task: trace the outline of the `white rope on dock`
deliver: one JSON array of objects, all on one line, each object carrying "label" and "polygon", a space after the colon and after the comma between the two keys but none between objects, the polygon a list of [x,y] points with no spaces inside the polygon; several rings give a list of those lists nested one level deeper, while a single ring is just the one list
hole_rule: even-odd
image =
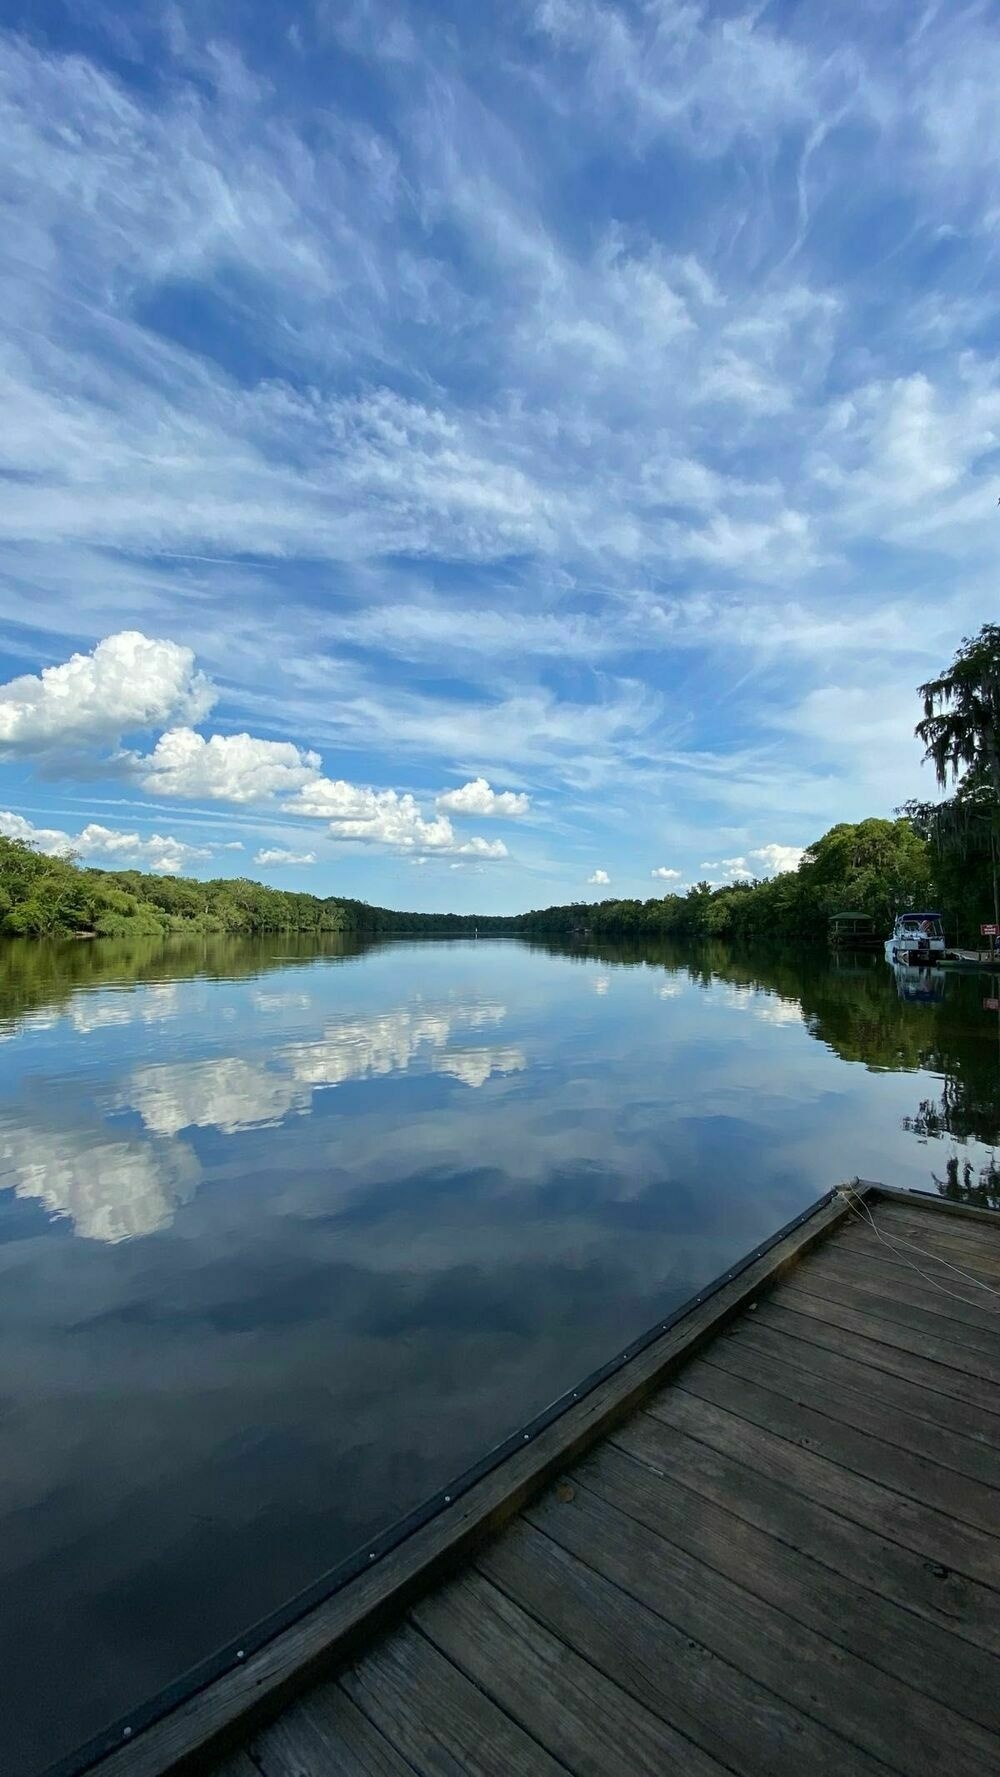
[{"label": "white rope on dock", "polygon": [[985,1292],[999,1302],[1000,1291],[939,1256],[901,1237],[895,1243],[883,1234],[876,1223],[867,1204],[850,1184],[838,1186],[838,1193],[843,1196],[849,1210],[862,1225],[867,1221],[879,1241],[899,1259],[939,1292],[966,1306],[981,1307],[982,1303],[963,1297],[948,1289],[937,1279],[925,1272],[908,1257],[902,1248],[906,1248],[932,1263],[940,1265],[958,1275],[964,1282]]}]

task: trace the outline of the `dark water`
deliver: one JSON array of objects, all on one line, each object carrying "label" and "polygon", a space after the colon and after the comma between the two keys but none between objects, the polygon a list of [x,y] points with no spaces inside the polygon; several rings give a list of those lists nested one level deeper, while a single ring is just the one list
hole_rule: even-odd
[{"label": "dark water", "polygon": [[145,1699],[339,1561],[834,1184],[856,1174],[998,1201],[991,1151],[1000,1131],[1000,1029],[990,976],[895,976],[879,956],[838,963],[824,953],[766,956],[656,949],[570,956],[508,943],[401,944],[356,954],[293,939],[7,947],[0,954],[0,1664],[3,1680],[0,1770],[33,1773]]}]

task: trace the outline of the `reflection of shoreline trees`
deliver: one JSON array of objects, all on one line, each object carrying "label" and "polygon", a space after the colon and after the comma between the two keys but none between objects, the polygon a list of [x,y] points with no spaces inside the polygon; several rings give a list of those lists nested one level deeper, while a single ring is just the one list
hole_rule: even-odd
[{"label": "reflection of shoreline trees", "polygon": [[[693,947],[668,941],[638,943],[604,938],[569,948],[554,941],[536,944],[553,954],[627,967],[646,967],[681,973],[700,987],[716,982],[773,994],[800,1007],[806,1031],[842,1059],[878,1071],[927,1072],[941,1078],[941,1097],[922,1100],[915,1115],[903,1119],[903,1127],[923,1141],[948,1140],[991,1147],[1000,1142],[1000,1043],[996,1014],[981,1007],[987,976],[949,974],[941,1000],[929,1003],[900,998],[893,973],[879,954],[865,953],[849,958],[803,948],[737,950],[717,941]],[[978,1172],[957,1157],[947,1162],[944,1180],[932,1175],[942,1193],[958,1200],[1000,1207],[1000,1172],[992,1159]]]},{"label": "reflection of shoreline trees", "polygon": [[[1000,1142],[1000,1042],[996,1016],[981,1007],[989,977],[949,974],[941,1001],[931,1004],[901,999],[893,976],[880,955],[833,956],[815,947],[763,946],[740,949],[717,940],[696,945],[669,939],[634,941],[610,936],[586,943],[534,938],[530,947],[591,967],[595,962],[682,977],[702,988],[715,982],[772,995],[800,1011],[807,1032],[844,1060],[878,1071],[926,1072],[940,1077],[940,1097],[925,1097],[903,1126],[922,1141],[976,1142],[988,1148]],[[282,934],[255,937],[136,938],[91,944],[10,940],[0,946],[0,1035],[23,1019],[67,1012],[75,1000],[103,987],[120,991],[195,977],[245,979],[324,959],[347,962],[373,946],[337,935]],[[955,1157],[935,1181],[943,1193],[965,1201],[999,1206],[996,1163],[980,1170]]]},{"label": "reflection of shoreline trees", "polygon": [[95,944],[67,940],[42,943],[28,939],[9,939],[0,944],[0,1030],[32,1014],[64,1012],[78,995],[108,987],[119,991],[197,977],[244,979],[326,958],[347,960],[373,947],[335,933],[320,936],[286,933],[254,937],[203,936],[106,940]]},{"label": "reflection of shoreline trees", "polygon": [[983,1208],[1000,1210],[1000,1167],[992,1157],[977,1173],[969,1160],[961,1162],[955,1154],[946,1163],[946,1176],[943,1180],[934,1175],[940,1193],[950,1200]]}]

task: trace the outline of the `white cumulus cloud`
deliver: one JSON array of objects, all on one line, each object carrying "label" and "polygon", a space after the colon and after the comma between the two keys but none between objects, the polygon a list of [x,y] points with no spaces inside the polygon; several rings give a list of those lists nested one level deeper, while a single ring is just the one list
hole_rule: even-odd
[{"label": "white cumulus cloud", "polygon": [[528,794],[509,791],[496,792],[485,778],[479,777],[459,788],[442,793],[437,798],[437,806],[453,814],[468,814],[486,817],[518,817],[527,813],[531,807]]},{"label": "white cumulus cloud", "polygon": [[254,863],[259,866],[299,866],[316,864],[316,854],[311,852],[298,853],[282,848],[275,847],[261,849],[255,854]]},{"label": "white cumulus cloud", "polygon": [[205,798],[242,804],[267,800],[277,794],[290,794],[316,777],[321,763],[319,755],[289,742],[277,742],[256,738],[245,732],[227,736],[215,734],[206,739],[186,725],[162,734],[151,755],[133,760],[142,787],[155,794],[192,799]]},{"label": "white cumulus cloud", "polygon": [[610,882],[610,875],[603,869],[596,869],[593,873],[587,880],[589,885],[608,885]]},{"label": "white cumulus cloud", "polygon": [[804,854],[804,848],[795,846],[770,843],[751,852],[750,856],[761,865],[760,874],[767,875],[774,875],[797,870]]},{"label": "white cumulus cloud", "polygon": [[727,881],[733,882],[751,878],[755,873],[745,857],[739,856],[715,861],[704,860],[700,867]]},{"label": "white cumulus cloud", "polygon": [[[223,801],[239,804],[266,804],[280,798],[284,812],[327,821],[333,838],[415,853],[434,853],[497,860],[508,856],[504,841],[458,837],[446,812],[426,817],[412,794],[389,789],[380,790],[323,775],[320,754],[287,741],[268,740],[245,733],[203,736],[187,725],[163,733],[149,756],[132,756],[131,766],[143,789],[162,796]],[[255,861],[260,864],[316,861],[314,856],[279,855],[280,847],[261,850]],[[497,812],[523,812],[528,800],[506,792],[494,798]],[[494,794],[484,780],[479,780],[491,798]]]},{"label": "white cumulus cloud", "polygon": [[178,720],[201,721],[216,699],[208,678],[195,668],[193,650],[170,641],[150,639],[137,631],[125,631],[105,637],[89,654],[78,653],[59,665],[43,668],[39,674],[19,676],[0,687],[0,748],[25,752],[44,751],[66,743],[114,744],[124,734]]},{"label": "white cumulus cloud", "polygon": [[680,879],[682,874],[679,870],[663,866],[652,869],[651,874],[653,878],[665,881],[676,881]]},{"label": "white cumulus cloud", "polygon": [[751,850],[748,854],[716,861],[704,861],[701,867],[712,872],[723,880],[731,882],[748,879],[771,876],[796,870],[802,859],[804,848],[776,843],[769,843]]},{"label": "white cumulus cloud", "polygon": [[504,841],[488,841],[480,837],[459,840],[447,815],[424,818],[413,795],[392,790],[378,790],[316,775],[283,807],[289,812],[327,820],[332,837],[407,851],[471,856],[495,860],[508,856]]},{"label": "white cumulus cloud", "polygon": [[88,823],[76,836],[61,830],[36,827],[24,817],[9,811],[0,811],[0,835],[29,843],[46,856],[64,856],[73,852],[85,863],[117,868],[141,867],[162,874],[174,874],[193,863],[210,858],[214,848],[188,844],[170,835],[153,834],[147,840],[137,833],[108,828],[98,823]]}]

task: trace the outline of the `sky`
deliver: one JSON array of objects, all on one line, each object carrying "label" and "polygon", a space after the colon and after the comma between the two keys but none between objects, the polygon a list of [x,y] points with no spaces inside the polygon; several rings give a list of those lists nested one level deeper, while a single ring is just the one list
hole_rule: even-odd
[{"label": "sky", "polygon": [[403,907],[511,912],[556,901],[645,894],[787,868],[834,822],[883,814],[935,786],[913,737],[917,683],[944,667],[961,638],[996,616],[1000,412],[996,264],[1000,225],[1000,8],[987,4],[715,5],[692,0],[518,0],[473,8],[456,0],[162,4],[7,0],[0,42],[0,400],[0,830],[95,864],[234,876]]}]

